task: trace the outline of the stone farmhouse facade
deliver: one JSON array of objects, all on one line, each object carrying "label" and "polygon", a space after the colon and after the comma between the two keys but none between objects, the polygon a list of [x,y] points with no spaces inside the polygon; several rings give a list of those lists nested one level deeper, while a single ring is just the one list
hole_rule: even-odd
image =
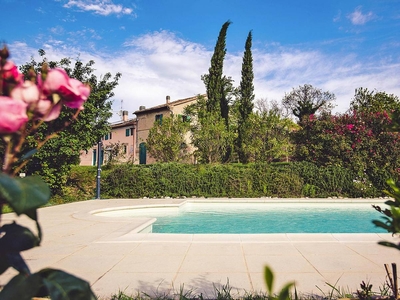
[{"label": "stone farmhouse facade", "polygon": [[[102,164],[108,161],[113,148],[117,144],[122,146],[122,151],[121,156],[116,159],[121,163],[128,162],[139,164],[150,164],[157,161],[148,153],[146,147],[146,141],[150,130],[153,126],[155,121],[160,121],[164,118],[174,115],[182,115],[185,107],[196,102],[199,96],[171,101],[170,96],[166,96],[165,103],[160,105],[148,108],[140,105],[139,110],[134,112],[137,118],[128,119],[128,111],[122,111],[122,121],[111,124],[111,132],[102,139],[102,149],[100,155]],[[98,146],[94,145],[87,153],[82,151],[80,165],[93,166],[97,164],[98,152]],[[190,136],[186,137],[187,145],[190,145]]]},{"label": "stone farmhouse facade", "polygon": [[[135,158],[137,141],[136,135],[136,131],[137,124],[136,119],[128,119],[128,111],[122,111],[122,120],[111,124],[111,131],[107,135],[102,138],[102,146],[100,152],[100,157],[101,165],[109,161],[114,149],[119,148],[118,157],[116,159],[120,162],[133,162],[137,159]],[[98,154],[98,145],[94,145],[88,152],[83,151],[80,156],[80,165],[92,166],[97,165]]]}]

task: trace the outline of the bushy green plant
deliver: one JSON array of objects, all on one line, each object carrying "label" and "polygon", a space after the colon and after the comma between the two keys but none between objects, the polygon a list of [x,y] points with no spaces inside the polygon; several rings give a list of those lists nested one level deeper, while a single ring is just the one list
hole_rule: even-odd
[{"label": "bushy green plant", "polygon": [[400,163],[400,141],[398,133],[387,132],[386,127],[391,121],[391,117],[384,111],[373,112],[365,111],[355,112],[338,115],[325,115],[318,117],[312,115],[302,121],[302,129],[294,132],[293,136],[296,149],[294,158],[298,161],[308,161],[320,166],[339,166],[351,170],[354,174],[354,180],[370,182],[374,188],[362,190],[363,196],[375,197],[383,195],[381,191],[387,187],[385,181],[388,177],[381,176],[383,175],[398,179],[398,172],[397,167]]},{"label": "bushy green plant", "polygon": [[307,162],[281,163],[219,164],[195,165],[175,163],[159,163],[151,165],[118,165],[110,167],[105,174],[102,174],[102,193],[114,198],[163,197],[236,197],[315,197],[319,198],[332,196],[353,197],[361,197],[354,189],[354,175],[350,170],[337,166],[318,167],[314,164]]}]

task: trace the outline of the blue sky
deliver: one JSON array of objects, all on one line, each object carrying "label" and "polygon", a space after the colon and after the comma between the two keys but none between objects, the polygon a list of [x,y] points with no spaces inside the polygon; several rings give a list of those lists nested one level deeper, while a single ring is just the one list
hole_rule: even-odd
[{"label": "blue sky", "polygon": [[[130,115],[142,105],[149,107],[164,103],[166,95],[176,100],[204,93],[205,89],[200,77],[207,72],[221,26],[227,19],[231,21],[226,40],[227,53],[224,65],[224,74],[235,79],[235,85],[239,85],[241,67],[245,41],[250,29],[253,35],[253,67],[255,75],[255,98],[280,101],[284,95],[300,85],[311,84],[318,88],[332,92],[336,95],[336,112],[343,112],[348,109],[356,88],[363,87],[400,96],[400,0],[285,0],[279,1],[263,0],[135,0],[0,0],[2,14],[0,40],[9,46],[13,61],[19,64],[29,61],[31,56],[37,57],[37,49],[44,49],[49,59],[58,60],[64,57],[79,58],[84,62],[94,59],[97,75],[121,72],[123,77],[115,91],[113,110],[117,112],[121,109],[129,111]],[[116,114],[111,121],[120,118]]]}]

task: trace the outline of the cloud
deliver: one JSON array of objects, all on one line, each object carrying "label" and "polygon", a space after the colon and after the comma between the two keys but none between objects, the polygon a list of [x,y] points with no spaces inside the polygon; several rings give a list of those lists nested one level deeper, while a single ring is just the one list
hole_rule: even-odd
[{"label": "cloud", "polygon": [[[94,68],[97,76],[101,76],[108,72],[112,74],[123,73],[116,90],[113,107],[115,113],[120,111],[122,99],[123,109],[129,111],[129,116],[141,106],[151,107],[165,103],[165,97],[169,95],[172,101],[205,93],[205,88],[200,76],[208,72],[213,49],[207,49],[202,45],[179,38],[176,34],[166,31],[157,31],[129,39],[117,54],[91,50],[66,43],[49,43],[43,47],[49,60],[59,60],[64,57],[77,58],[84,62],[95,60]],[[384,91],[390,94],[400,95],[400,87],[397,75],[400,70],[400,61],[390,58],[386,59],[371,57],[362,58],[350,52],[329,54],[317,49],[307,50],[288,48],[279,45],[266,48],[252,48],[253,60],[255,99],[265,98],[280,101],[284,95],[300,85],[311,84],[317,88],[335,93],[337,99],[335,112],[345,112],[349,107],[356,88],[363,87],[372,90]],[[224,74],[233,78],[235,87],[239,85],[241,77],[242,53],[230,53],[229,48],[224,63]],[[8,44],[13,59],[17,64],[26,63],[32,55],[38,60],[37,50],[23,43]],[[120,117],[116,114],[111,121],[117,121]]]},{"label": "cloud", "polygon": [[335,17],[334,15],[333,22],[337,22],[341,20],[341,12],[340,9]]},{"label": "cloud", "polygon": [[122,15],[120,14],[130,15],[133,13],[133,9],[131,8],[124,7],[121,5],[114,4],[111,0],[69,0],[67,4],[63,6],[67,8],[76,7],[85,11],[92,11],[97,14],[105,16],[112,14]]},{"label": "cloud", "polygon": [[350,13],[347,17],[349,18],[353,25],[363,25],[369,21],[375,18],[374,14],[371,12],[369,12],[365,14],[363,14],[361,10],[361,6],[360,6],[356,8],[354,12]]}]

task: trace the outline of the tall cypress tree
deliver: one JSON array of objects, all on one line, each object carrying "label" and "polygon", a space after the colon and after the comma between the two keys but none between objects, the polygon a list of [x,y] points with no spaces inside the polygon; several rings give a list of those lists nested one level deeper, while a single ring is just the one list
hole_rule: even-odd
[{"label": "tall cypress tree", "polygon": [[203,76],[203,80],[206,86],[207,97],[207,101],[206,106],[208,112],[217,112],[219,107],[222,117],[227,118],[228,114],[228,107],[226,99],[226,94],[224,91],[224,82],[225,80],[223,76],[223,63],[226,53],[226,36],[227,30],[231,22],[227,20],[223,25],[220,31],[218,38],[211,61],[211,65],[209,69],[209,73]]},{"label": "tall cypress tree", "polygon": [[244,163],[248,163],[248,156],[243,149],[248,139],[247,134],[249,127],[248,121],[254,107],[253,101],[255,96],[254,95],[254,88],[253,81],[254,77],[253,68],[253,61],[251,49],[252,45],[252,32],[250,31],[246,40],[245,49],[242,65],[241,78],[239,94],[239,103],[238,108],[239,112],[238,123],[238,135],[236,143],[240,162]]}]

